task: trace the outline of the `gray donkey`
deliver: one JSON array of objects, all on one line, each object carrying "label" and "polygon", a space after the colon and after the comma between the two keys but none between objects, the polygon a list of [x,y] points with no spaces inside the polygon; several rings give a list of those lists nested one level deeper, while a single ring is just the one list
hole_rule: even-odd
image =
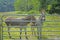
[{"label": "gray donkey", "polygon": [[[26,29],[28,27],[23,27],[26,26],[30,23],[31,20],[36,20],[34,16],[30,15],[29,15],[24,18],[20,18],[22,19],[18,18],[10,17],[6,18],[5,22],[7,25],[8,26],[20,26],[20,32],[21,30],[20,35],[22,34],[22,29],[26,30],[25,31],[26,39],[28,40]],[[9,38],[11,38],[10,31],[9,33],[10,27],[8,27],[8,34],[10,35]],[[31,22],[34,24],[36,22]],[[20,38],[21,40],[21,35]],[[27,22],[26,23],[26,21],[27,21]]]}]

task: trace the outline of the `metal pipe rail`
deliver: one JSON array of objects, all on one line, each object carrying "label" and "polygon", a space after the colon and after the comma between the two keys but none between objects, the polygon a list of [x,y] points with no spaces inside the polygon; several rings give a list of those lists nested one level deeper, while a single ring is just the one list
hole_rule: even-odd
[{"label": "metal pipe rail", "polygon": [[38,14],[3,14],[3,16],[25,16],[30,15],[37,16],[41,16]]},{"label": "metal pipe rail", "polygon": [[[12,28],[16,28],[25,27],[26,28],[28,26],[4,26],[4,28],[11,27]],[[55,27],[56,28],[60,28],[60,26],[55,26],[53,27],[53,25],[50,26],[50,25],[46,26],[43,27],[47,28],[53,28]],[[33,27],[32,28],[38,27],[36,28],[40,28],[40,26],[31,26],[27,28]]]},{"label": "metal pipe rail", "polygon": [[[42,14],[4,14],[1,16],[24,16],[31,15],[36,16],[40,16]],[[55,14],[57,15],[55,15],[45,14],[47,16],[60,16],[60,15]]]},{"label": "metal pipe rail", "polygon": [[[7,20],[6,22],[10,22],[8,21],[13,22],[37,22],[34,20],[29,20],[31,21],[25,20],[21,20],[17,19],[19,20],[16,19],[14,20]],[[53,20],[55,21],[49,20],[44,21],[47,22],[60,22],[60,20]],[[3,21],[4,23],[5,21],[6,20]]]},{"label": "metal pipe rail", "polygon": [[[43,24],[40,25],[42,26],[29,26],[31,27],[23,26],[10,26],[12,25],[8,26],[2,26],[2,28],[16,28],[22,27],[29,28],[39,28],[41,30],[38,30],[38,31],[39,32],[41,33],[38,35],[31,35],[34,36],[39,36],[41,39],[42,35],[41,36],[42,33],[41,32],[55,32],[53,33],[58,32],[60,32],[60,30],[42,30],[43,26],[42,27]],[[6,16],[14,16],[12,17],[17,16],[26,16],[30,14],[3,14],[2,17],[2,22],[5,22],[5,20],[3,20],[3,17]],[[2,32],[33,32],[38,32],[34,30],[34,31],[33,30],[27,31],[28,30],[24,31],[18,30],[17,31],[11,30],[7,31],[9,30],[4,30],[2,29]],[[25,20],[20,21],[22,20],[10,20],[10,22],[37,22],[33,20],[32,21],[30,20],[31,21]],[[54,26],[52,25],[47,25],[49,26],[45,26],[43,27],[50,28],[55,28],[53,27],[57,28],[60,28],[60,26],[56,25]],[[60,20],[46,20],[43,22],[59,22],[60,24]],[[41,16],[41,14],[31,14],[29,15],[37,16]],[[44,15],[47,16],[59,16],[60,18],[60,15]],[[7,35],[4,35],[2,33],[2,37],[6,37]],[[8,38],[10,36],[12,37],[12,35],[9,35],[8,34]],[[23,35],[24,36],[31,36],[29,35]],[[20,37],[20,35],[18,36]],[[22,34],[21,36],[22,38]],[[55,34],[54,36],[56,36]],[[9,20],[8,19],[8,21],[9,21]],[[48,36],[49,36],[49,35],[48,34]],[[50,34],[50,36],[51,36],[51,35]],[[11,39],[12,39],[13,38],[11,38]],[[19,38],[19,40],[20,40],[20,39]]]},{"label": "metal pipe rail", "polygon": [[[38,32],[36,31],[32,31],[34,30],[30,31],[2,31],[5,32]],[[60,32],[60,30],[55,31],[51,31],[47,30],[48,31],[41,31],[44,32]],[[37,31],[40,32],[40,30]]]},{"label": "metal pipe rail", "polygon": [[[45,36],[58,36],[60,35],[56,35],[52,34],[54,35],[48,34],[50,35],[42,35]],[[16,36],[14,35],[16,37],[18,37],[23,36],[21,37],[26,36],[31,36],[29,35],[24,35]],[[31,35],[34,36],[41,36],[39,35]],[[8,36],[6,35],[2,35],[5,37]],[[12,35],[8,35],[9,36],[13,36]]]}]

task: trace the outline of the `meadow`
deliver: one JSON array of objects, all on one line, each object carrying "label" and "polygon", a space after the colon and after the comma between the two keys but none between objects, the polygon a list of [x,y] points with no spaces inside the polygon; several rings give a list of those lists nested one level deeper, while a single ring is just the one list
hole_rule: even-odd
[{"label": "meadow", "polygon": [[[42,39],[45,40],[50,40],[48,39],[52,40],[51,39],[56,37],[60,37],[60,20],[59,22],[60,18],[60,15],[56,14],[50,15],[52,14],[46,14],[46,20],[47,21],[43,22],[42,29],[41,34],[42,32]],[[10,32],[12,39],[10,39],[7,31],[8,31],[8,27],[5,26],[8,26],[4,23],[6,22],[4,22],[1,24],[5,27],[3,27],[3,31],[6,31],[4,32],[3,32],[4,38],[3,36],[3,40],[19,40],[20,36],[19,38],[20,34],[19,30],[20,32],[20,30],[19,26],[18,28],[12,27],[10,29],[11,32]],[[37,33],[37,28],[34,28],[35,34],[36,32],[36,36],[34,35],[33,37],[31,28],[30,24],[26,25],[29,27],[26,28],[28,32],[27,33],[28,39],[31,40],[38,40],[37,37],[38,36]],[[21,12],[18,11],[14,12],[0,12],[0,19],[2,15],[5,14],[13,14],[26,13],[31,13],[29,12]],[[24,32],[25,30],[23,28],[22,36],[21,34],[22,40],[26,40]],[[4,17],[3,16],[3,20],[5,20],[8,16]],[[35,11],[35,13],[39,14],[40,13]],[[12,32],[12,31],[16,31],[17,32]],[[0,30],[1,31],[0,34],[2,31],[2,30]],[[0,22],[2,21],[1,19]],[[33,13],[33,12],[32,11],[32,13]]]}]

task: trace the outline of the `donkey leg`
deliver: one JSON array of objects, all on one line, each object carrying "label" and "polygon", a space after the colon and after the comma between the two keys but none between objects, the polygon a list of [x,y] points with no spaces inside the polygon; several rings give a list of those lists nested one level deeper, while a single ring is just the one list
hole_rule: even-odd
[{"label": "donkey leg", "polygon": [[11,38],[10,31],[10,27],[8,27],[8,32],[9,38]]},{"label": "donkey leg", "polygon": [[26,28],[24,28],[25,30],[25,36],[27,40],[28,40]]},{"label": "donkey leg", "polygon": [[39,30],[41,29],[37,27],[37,39],[40,40],[41,40],[41,38],[40,35],[41,37]]},{"label": "donkey leg", "polygon": [[32,35],[36,36],[35,27],[31,27]]},{"label": "donkey leg", "polygon": [[39,39],[39,35],[38,28],[37,26],[37,39]]},{"label": "donkey leg", "polygon": [[31,27],[32,35],[34,35],[34,28]]},{"label": "donkey leg", "polygon": [[31,26],[32,35],[36,35],[35,31],[34,30],[35,26],[34,28],[35,24],[34,22]]},{"label": "donkey leg", "polygon": [[33,31],[33,35],[36,36],[37,36],[35,29],[37,28],[34,28]]},{"label": "donkey leg", "polygon": [[20,40],[21,40],[22,28],[20,28]]},{"label": "donkey leg", "polygon": [[[8,33],[10,40],[11,38],[10,31],[10,27],[8,27]],[[6,24],[9,26],[10,26],[10,24]]]}]

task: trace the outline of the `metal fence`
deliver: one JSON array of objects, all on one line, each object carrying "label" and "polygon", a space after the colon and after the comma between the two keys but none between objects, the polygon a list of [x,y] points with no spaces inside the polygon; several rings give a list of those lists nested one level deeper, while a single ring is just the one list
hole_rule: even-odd
[{"label": "metal fence", "polygon": [[[27,25],[23,26],[17,25],[18,26],[13,26],[11,25],[7,26],[5,22],[7,17],[14,17],[19,18],[29,16],[26,14],[27,15],[23,14],[9,14],[5,15],[6,14],[2,15],[1,19],[2,23],[1,22],[2,28],[1,32],[2,30],[1,36],[2,34],[1,39],[2,40],[60,40],[60,18],[59,20],[60,16],[60,15],[45,15],[46,17],[45,16],[45,21],[40,19],[39,20],[39,16],[41,18],[42,15],[33,14],[32,13],[33,17],[34,15],[37,20],[36,21],[34,20],[10,20],[10,22],[29,22],[31,23],[29,24],[26,26]],[[37,25],[33,26],[31,26],[32,22],[36,22]],[[30,16],[31,16],[31,15],[30,14]],[[54,18],[54,19],[53,20],[53,18]],[[9,21],[9,20],[8,19],[8,21]],[[15,23],[13,23],[13,24],[14,24]]]}]

